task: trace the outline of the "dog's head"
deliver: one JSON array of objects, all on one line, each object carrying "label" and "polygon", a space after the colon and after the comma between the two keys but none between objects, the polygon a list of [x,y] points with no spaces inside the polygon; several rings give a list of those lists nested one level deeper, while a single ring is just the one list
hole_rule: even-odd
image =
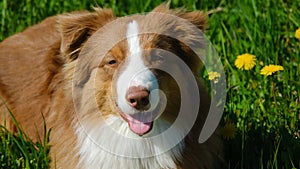
[{"label": "dog's head", "polygon": [[[192,98],[187,99],[182,95],[198,95],[204,91],[202,84],[196,84],[200,81],[198,76],[201,66],[201,61],[195,52],[195,49],[205,48],[205,40],[201,32],[206,26],[205,14],[199,11],[189,12],[182,10],[171,10],[165,5],[161,5],[148,14],[142,15],[136,15],[120,18],[115,18],[111,10],[96,9],[96,13],[77,13],[61,16],[59,21],[62,34],[61,52],[68,60],[65,69],[65,75],[70,84],[66,92],[73,92],[72,96],[74,100],[76,111],[80,121],[90,126],[98,125],[103,123],[102,119],[117,117],[137,136],[146,136],[150,133],[161,133],[174,123],[182,107],[183,98],[191,107],[199,105],[199,100]],[[200,107],[209,107],[209,96],[205,93]],[[162,125],[155,121],[164,121]],[[192,77],[193,82],[188,81]]]},{"label": "dog's head", "polygon": [[[183,155],[188,163],[193,160],[205,159],[210,156],[211,149],[218,149],[215,141],[209,149],[199,146],[197,141],[206,129],[204,140],[212,134],[218,124],[212,124],[217,120],[206,123],[206,118],[217,118],[216,113],[210,113],[212,103],[200,77],[200,70],[203,62],[206,68],[206,49],[208,44],[202,32],[206,26],[206,15],[200,11],[188,12],[181,10],[171,10],[168,6],[163,4],[147,14],[116,18],[110,10],[96,9],[96,13],[83,12],[59,16],[59,30],[61,34],[61,55],[65,58],[66,62],[63,72],[65,79],[65,97],[74,103],[76,118],[74,118],[74,129],[77,135],[81,164],[84,165],[98,167],[104,165],[111,169],[111,163],[117,168],[163,168],[175,168]],[[184,145],[188,145],[190,151],[195,151],[193,157],[187,153]],[[111,162],[107,164],[98,162],[107,160]],[[204,158],[196,157],[198,152]],[[198,163],[194,165],[199,167],[203,163]],[[213,65],[218,64],[213,59]],[[131,158],[117,158],[121,156]],[[216,140],[215,134],[212,140]],[[204,161],[203,166],[207,166]]]}]

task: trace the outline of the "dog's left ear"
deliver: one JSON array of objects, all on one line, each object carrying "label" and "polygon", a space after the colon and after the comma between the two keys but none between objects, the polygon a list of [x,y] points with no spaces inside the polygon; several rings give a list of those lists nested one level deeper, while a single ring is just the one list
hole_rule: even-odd
[{"label": "dog's left ear", "polygon": [[101,27],[115,18],[113,12],[109,9],[105,9],[95,8],[95,12],[84,11],[78,12],[74,12],[61,15],[58,16],[58,29],[61,34],[61,46],[60,50],[63,55],[68,57],[71,61],[76,59],[83,43],[85,43],[88,38]]},{"label": "dog's left ear", "polygon": [[207,27],[207,16],[204,12],[200,11],[196,11],[188,12],[184,9],[183,8],[179,9],[170,9],[170,1],[166,3],[164,3],[156,7],[152,12],[159,12],[169,14],[171,14],[179,17],[185,19],[193,24],[197,27],[202,31],[204,31]]},{"label": "dog's left ear", "polygon": [[207,17],[205,13],[201,11],[194,11],[192,12],[185,12],[178,15],[180,17],[189,21],[201,30],[204,31],[207,27],[207,21],[206,17]]}]

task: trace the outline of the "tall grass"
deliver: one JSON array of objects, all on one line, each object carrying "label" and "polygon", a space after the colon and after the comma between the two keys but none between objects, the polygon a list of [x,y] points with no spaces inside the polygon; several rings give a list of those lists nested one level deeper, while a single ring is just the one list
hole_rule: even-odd
[{"label": "tall grass", "polygon": [[[300,27],[300,0],[267,0],[263,1],[253,0],[236,1],[232,0],[171,0],[171,7],[177,7],[184,6],[190,10],[200,9],[206,11],[221,7],[222,10],[209,15],[209,27],[206,33],[219,54],[225,68],[227,84],[227,100],[225,108],[224,120],[221,124],[226,126],[226,121],[231,121],[233,125],[232,130],[232,136],[224,140],[226,145],[226,159],[227,165],[223,168],[241,168],[246,169],[261,168],[283,168],[287,169],[300,168],[300,129],[300,107],[299,103],[300,93],[300,40],[296,39],[294,35],[296,29]],[[49,0],[26,0],[19,2],[7,0],[3,0],[0,4],[1,11],[0,40],[24,29],[40,21],[48,16],[68,11],[86,9],[92,9],[93,6],[108,7],[113,9],[117,16],[149,11],[162,2],[161,0],[130,0],[126,1],[114,0],[87,0],[77,1],[67,0],[63,1]],[[247,71],[236,68],[234,64],[237,55],[248,53],[255,55],[257,60],[254,69]],[[282,65],[284,70],[267,77],[260,74],[262,67],[271,64]],[[13,139],[14,146],[18,147],[17,137],[7,134],[1,136],[2,144]],[[15,155],[7,160],[19,160],[19,156]],[[2,148],[0,154],[5,152],[9,149]],[[24,147],[30,146],[21,142]],[[14,153],[19,154],[14,149]],[[203,77],[207,78],[207,74]]]}]

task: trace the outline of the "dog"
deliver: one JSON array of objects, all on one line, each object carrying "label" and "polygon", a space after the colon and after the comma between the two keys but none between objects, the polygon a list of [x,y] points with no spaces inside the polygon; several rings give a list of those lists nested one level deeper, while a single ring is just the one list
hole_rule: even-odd
[{"label": "dog", "polygon": [[[4,40],[0,45],[0,95],[4,102],[0,103],[0,122],[11,131],[16,132],[16,127],[6,109],[6,104],[26,134],[32,139],[36,141],[45,134],[43,129],[45,120],[46,125],[52,129],[50,139],[51,148],[50,153],[52,168],[72,169],[120,169],[209,169],[222,167],[223,159],[223,149],[222,142],[217,129],[205,143],[199,143],[198,138],[209,111],[210,105],[210,96],[199,74],[202,64],[193,47],[206,47],[203,37],[195,32],[205,30],[207,24],[205,12],[197,11],[189,12],[183,9],[170,9],[168,4],[161,4],[148,14],[127,16],[118,19],[110,9],[95,8],[95,12],[81,11],[62,14],[47,18],[42,22]],[[182,107],[196,109],[196,116],[182,113]],[[187,81],[192,77],[195,83]],[[189,69],[182,68],[181,63]],[[189,98],[193,95],[200,97]]]}]

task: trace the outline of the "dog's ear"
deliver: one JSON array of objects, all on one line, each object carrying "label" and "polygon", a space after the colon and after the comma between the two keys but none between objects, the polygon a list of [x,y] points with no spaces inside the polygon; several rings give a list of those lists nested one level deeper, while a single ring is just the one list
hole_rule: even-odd
[{"label": "dog's ear", "polygon": [[164,3],[156,7],[152,12],[158,12],[162,13],[171,14],[187,20],[193,24],[197,27],[202,31],[203,31],[206,29],[207,25],[207,16],[204,12],[200,11],[196,11],[188,12],[184,9],[183,8],[177,9],[170,9],[170,1],[166,2],[168,3]]},{"label": "dog's ear", "polygon": [[207,21],[206,17],[207,17],[205,13],[201,11],[194,11],[192,12],[184,12],[178,15],[180,17],[189,21],[201,30],[204,31],[205,31],[205,30],[207,26]]},{"label": "dog's ear", "polygon": [[74,12],[58,16],[58,30],[61,34],[61,47],[60,49],[62,54],[69,57],[70,60],[73,60],[77,58],[81,48],[82,44],[96,31],[107,23],[115,19],[113,12],[109,9],[105,9],[95,8],[95,12],[84,11],[78,12]]}]

